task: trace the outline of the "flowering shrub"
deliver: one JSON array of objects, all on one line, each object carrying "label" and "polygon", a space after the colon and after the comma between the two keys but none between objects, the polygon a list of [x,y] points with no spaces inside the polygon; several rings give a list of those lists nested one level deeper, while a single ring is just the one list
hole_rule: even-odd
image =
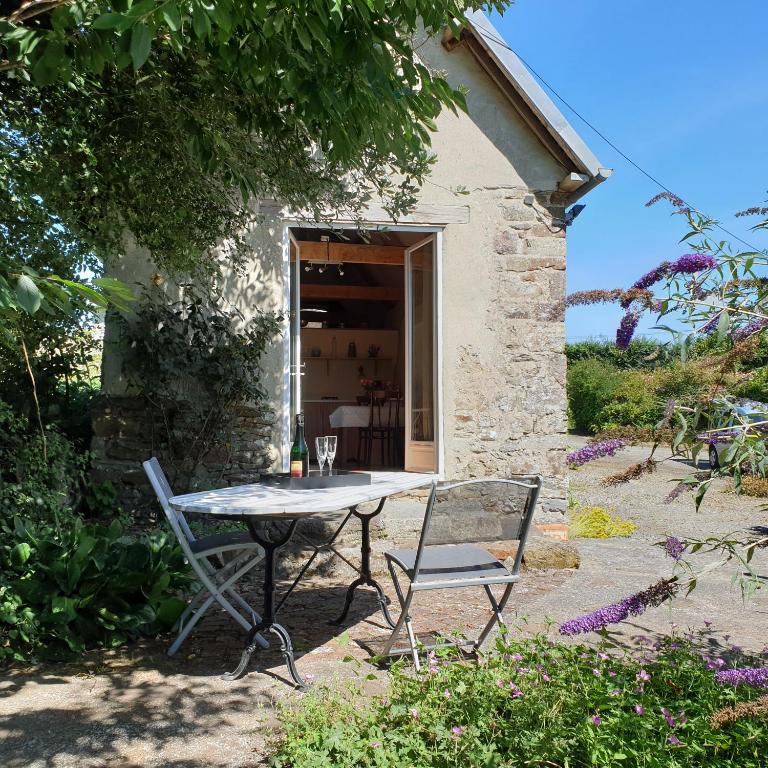
[{"label": "flowering shrub", "polygon": [[346,697],[323,689],[314,692],[284,716],[285,738],[272,759],[274,768],[302,768],[378,766],[453,768],[520,766],[548,767],[615,766],[653,768],[757,768],[764,765],[768,747],[768,720],[761,716],[761,689],[728,686],[717,681],[715,671],[727,663],[698,650],[709,637],[668,637],[637,652],[609,652],[576,644],[559,644],[540,636],[531,640],[499,640],[496,653],[480,659],[479,663],[454,660],[432,654],[428,668],[418,674],[398,663],[393,669],[391,687],[386,695],[363,704],[358,692]]},{"label": "flowering shrub", "polygon": [[573,513],[571,517],[570,534],[572,538],[589,538],[600,539],[629,536],[638,528],[633,522],[624,519],[616,514],[612,514],[604,508],[596,506]]},{"label": "flowering shrub", "polygon": [[570,467],[578,467],[593,460],[607,456],[611,456],[626,445],[624,441],[619,439],[605,441],[601,443],[590,443],[575,451],[567,454],[567,462]]},{"label": "flowering shrub", "polygon": [[741,493],[750,496],[764,498],[768,497],[768,478],[749,475],[744,475],[741,480]]}]

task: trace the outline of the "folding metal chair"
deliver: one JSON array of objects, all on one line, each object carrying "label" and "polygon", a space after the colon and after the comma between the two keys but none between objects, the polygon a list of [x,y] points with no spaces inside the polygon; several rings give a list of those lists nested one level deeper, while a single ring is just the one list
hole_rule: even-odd
[{"label": "folding metal chair", "polygon": [[[167,479],[157,459],[153,457],[143,463],[144,469],[186,558],[200,583],[200,587],[177,622],[178,635],[167,651],[168,656],[173,656],[198,622],[215,602],[231,615],[244,630],[248,631],[260,621],[260,617],[234,589],[234,584],[263,559],[263,551],[260,545],[253,541],[248,532],[237,532],[212,535],[198,539],[193,534],[183,514],[171,508],[168,500],[173,494]],[[265,649],[269,644],[262,635],[256,635],[256,641]],[[231,553],[228,561],[223,558],[223,553]],[[216,558],[217,566],[210,559]]]},{"label": "folding metal chair", "polygon": [[[429,497],[417,549],[394,549],[384,553],[401,608],[400,616],[383,650],[383,656],[408,653],[408,649],[391,650],[404,626],[416,670],[420,668],[417,644],[410,613],[413,596],[419,591],[483,586],[494,613],[476,640],[468,644],[479,649],[495,623],[504,626],[503,612],[514,585],[518,581],[521,562],[542,482],[540,476],[516,476],[516,479],[487,479],[463,481],[440,486],[434,481]],[[472,542],[496,540],[518,540],[517,551],[510,571],[497,558]],[[491,585],[506,585],[500,600],[496,600],[491,589]],[[409,583],[405,595],[398,577],[398,571]],[[439,645],[423,646],[425,650],[456,644],[447,643]]]}]

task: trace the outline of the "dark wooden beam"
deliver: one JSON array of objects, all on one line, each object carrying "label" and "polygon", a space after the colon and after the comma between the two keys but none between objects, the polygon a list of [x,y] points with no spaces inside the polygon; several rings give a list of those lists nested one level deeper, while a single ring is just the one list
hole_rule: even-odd
[{"label": "dark wooden beam", "polygon": [[312,241],[298,241],[301,261],[340,263],[355,263],[400,266],[404,264],[404,248],[400,246],[394,246],[367,244],[328,243]]},{"label": "dark wooden beam", "polygon": [[402,288],[383,287],[377,286],[337,285],[303,284],[301,288],[301,300],[352,300],[375,301],[398,301],[403,299],[404,293]]}]

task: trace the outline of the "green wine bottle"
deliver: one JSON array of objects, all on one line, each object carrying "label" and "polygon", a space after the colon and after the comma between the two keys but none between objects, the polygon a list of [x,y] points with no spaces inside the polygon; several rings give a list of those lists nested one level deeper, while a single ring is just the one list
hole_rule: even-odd
[{"label": "green wine bottle", "polygon": [[307,477],[309,473],[309,453],[304,432],[304,416],[302,412],[296,415],[296,427],[294,440],[290,452],[290,477]]}]

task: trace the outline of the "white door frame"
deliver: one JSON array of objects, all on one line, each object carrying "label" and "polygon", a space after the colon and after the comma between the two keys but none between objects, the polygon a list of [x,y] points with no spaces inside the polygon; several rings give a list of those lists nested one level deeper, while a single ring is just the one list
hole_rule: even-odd
[{"label": "white door frame", "polygon": [[[439,386],[438,379],[440,368],[438,340],[438,319],[441,314],[438,303],[437,235],[433,233],[405,249],[404,272],[405,294],[405,447],[404,454],[406,470],[411,465],[414,471],[434,471],[439,469],[440,424],[442,412],[438,400]],[[426,245],[431,245],[432,271],[432,303],[433,311],[432,334],[432,371],[433,439],[429,441],[415,441],[411,439],[413,420],[412,388],[411,383],[413,378],[412,361],[413,315],[412,307],[413,299],[412,275],[410,254]],[[424,456],[424,464],[420,465],[420,455]]]},{"label": "white door frame", "polygon": [[[435,323],[436,339],[435,343],[436,387],[435,410],[435,431],[437,470],[440,478],[444,478],[444,465],[445,447],[443,437],[444,433],[443,358],[443,292],[442,288],[443,262],[443,238],[444,226],[405,224],[395,224],[389,225],[373,223],[354,224],[348,221],[336,221],[328,223],[309,222],[298,219],[283,219],[283,276],[285,316],[283,326],[283,349],[284,363],[282,425],[282,455],[283,471],[288,471],[290,448],[292,441],[291,402],[291,377],[290,362],[291,330],[290,318],[292,293],[290,282],[290,247],[292,241],[298,253],[298,243],[290,228],[323,229],[358,229],[395,232],[402,231],[421,233],[435,236],[434,267],[436,291],[435,300]],[[297,348],[300,356],[300,306],[296,306],[299,326],[299,344]],[[300,268],[297,272],[300,281]],[[299,399],[301,394],[299,381]]]}]

